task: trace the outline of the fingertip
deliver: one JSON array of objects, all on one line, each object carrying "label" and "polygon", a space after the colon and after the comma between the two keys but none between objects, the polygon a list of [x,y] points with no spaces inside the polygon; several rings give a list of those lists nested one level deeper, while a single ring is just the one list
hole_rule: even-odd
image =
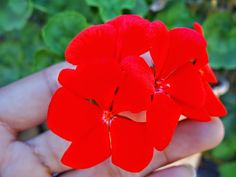
[{"label": "fingertip", "polygon": [[[223,140],[224,134],[224,127],[222,122],[219,118],[215,117],[210,121],[206,122],[203,122],[188,120],[181,122],[177,128],[176,133],[177,131],[176,136],[178,136],[177,140],[178,139],[186,137],[186,141],[188,138],[188,141],[192,142],[195,144],[197,144],[202,147],[202,150],[207,150],[213,148],[219,144]],[[191,137],[188,136],[191,134]]]},{"label": "fingertip", "polygon": [[212,148],[220,144],[222,141],[224,137],[225,131],[223,123],[220,118],[214,117],[210,123],[211,124],[209,132],[212,136],[211,135],[212,139]]},{"label": "fingertip", "polygon": [[56,92],[55,91],[59,86],[58,77],[60,72],[64,69],[73,69],[76,67],[66,62],[62,62],[60,63],[59,63],[55,65],[49,67],[45,69],[46,78],[48,83],[47,83],[49,88],[51,92],[52,93]]}]

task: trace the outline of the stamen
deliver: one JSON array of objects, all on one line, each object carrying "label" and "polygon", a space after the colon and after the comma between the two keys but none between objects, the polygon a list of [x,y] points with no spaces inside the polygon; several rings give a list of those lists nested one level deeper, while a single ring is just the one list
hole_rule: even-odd
[{"label": "stamen", "polygon": [[164,82],[164,80],[156,80],[155,84],[156,92],[165,92],[172,86],[168,83]]},{"label": "stamen", "polygon": [[112,120],[114,116],[111,111],[104,111],[102,118],[104,122],[108,124],[109,125]]}]

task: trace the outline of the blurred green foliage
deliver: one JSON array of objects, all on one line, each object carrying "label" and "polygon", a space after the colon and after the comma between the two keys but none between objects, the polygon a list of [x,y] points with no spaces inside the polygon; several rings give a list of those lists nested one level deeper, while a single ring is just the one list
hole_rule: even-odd
[{"label": "blurred green foliage", "polygon": [[219,69],[221,68],[232,69],[236,68],[235,56],[236,54],[236,22],[231,13],[226,11],[227,12],[218,12],[213,14],[208,18],[205,21],[203,26],[208,40],[208,48],[210,55],[212,58],[211,63],[212,67]]},{"label": "blurred green foliage", "polygon": [[85,28],[93,24],[102,23],[118,15],[126,13],[134,13],[142,16],[150,20],[161,20],[165,22],[169,28],[183,26],[192,27],[193,21],[198,21],[203,25],[206,37],[208,41],[208,48],[211,66],[219,73],[226,75],[231,81],[233,86],[230,93],[222,97],[229,111],[228,117],[223,119],[226,129],[226,138],[220,146],[209,153],[210,157],[220,166],[220,170],[222,177],[227,177],[234,173],[236,168],[236,98],[234,82],[236,77],[235,71],[236,67],[236,0],[226,0],[224,1],[216,0],[124,0],[46,0],[0,0],[0,87],[24,76],[58,62],[64,60],[63,53],[69,41],[79,32]]},{"label": "blurred green foliage", "polygon": [[232,175],[235,175],[236,163],[236,162],[230,162],[232,163],[222,164],[224,165],[220,166],[220,169],[221,177],[232,177]]},{"label": "blurred green foliage", "polygon": [[14,0],[9,0],[7,1],[1,1],[0,12],[0,17],[1,21],[0,26],[0,32],[9,31],[15,29],[20,29],[26,24],[28,19],[31,15],[33,10],[33,7],[31,1],[27,0],[22,1]]}]

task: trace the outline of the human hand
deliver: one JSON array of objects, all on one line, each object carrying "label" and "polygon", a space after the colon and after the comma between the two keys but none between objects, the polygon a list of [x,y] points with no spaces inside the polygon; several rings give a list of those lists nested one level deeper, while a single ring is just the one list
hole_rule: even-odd
[{"label": "human hand", "polygon": [[113,165],[109,159],[98,165],[89,169],[83,170],[73,170],[60,162],[60,159],[70,143],[49,131],[44,133],[25,142],[17,140],[17,133],[36,126],[44,122],[46,118],[48,106],[53,92],[58,88],[57,77],[60,70],[65,67],[72,67],[64,63],[51,67],[33,75],[9,85],[0,89],[0,177],[49,177],[55,173],[59,173],[61,177],[129,177],[170,177],[190,177],[194,175],[190,167],[186,166],[180,166],[153,172],[157,169],[177,160],[181,159],[192,154],[206,150],[214,147],[222,140],[224,132],[222,124],[218,118],[214,118],[211,122],[203,123],[189,120],[185,120],[179,123],[171,143],[163,152],[156,152],[149,166],[140,173],[130,173],[118,168]]}]

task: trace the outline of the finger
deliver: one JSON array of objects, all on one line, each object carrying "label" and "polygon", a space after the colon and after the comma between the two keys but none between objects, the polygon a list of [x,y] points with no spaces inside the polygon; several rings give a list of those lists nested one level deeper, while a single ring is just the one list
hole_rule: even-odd
[{"label": "finger", "polygon": [[71,143],[59,137],[50,131],[48,131],[44,133],[26,142],[31,148],[34,153],[34,155],[38,157],[39,161],[46,167],[50,170],[51,174],[56,172],[58,173],[72,169],[64,165],[60,162],[60,160],[64,152],[68,147]]},{"label": "finger", "polygon": [[[36,158],[32,151],[28,146],[23,143],[19,142],[15,142],[15,135],[8,126],[7,124],[0,123],[0,176],[5,177],[10,177],[14,176],[21,177],[25,177],[30,175],[32,177],[49,177],[51,176],[47,168],[41,164],[37,157]],[[38,167],[36,168],[31,168],[33,167]]]},{"label": "finger", "polygon": [[[2,165],[4,158],[3,160],[6,151],[10,143],[15,140],[15,135],[8,126],[9,125],[0,122],[0,167],[1,167],[1,163]],[[0,170],[1,172],[1,169]]]},{"label": "finger", "polygon": [[[117,176],[122,177],[117,170],[113,170],[111,167],[111,165],[110,160],[107,160],[102,163],[88,169],[82,170],[75,170],[67,172],[64,173],[59,175],[58,177],[119,177]],[[137,177],[132,175],[133,176],[124,176],[127,177]]]},{"label": "finger", "polygon": [[59,71],[63,68],[71,67],[71,65],[64,63],[60,63],[23,79],[15,82],[11,84],[0,89],[0,121],[7,123],[11,127],[19,131],[32,127],[41,123],[45,120],[46,115],[49,102],[53,92],[58,86],[57,79]]},{"label": "finger", "polygon": [[6,151],[5,149],[4,155],[4,159],[1,164],[0,167],[0,176],[3,177],[11,177],[15,176],[20,177],[25,177],[29,176],[34,177],[50,177],[51,175],[49,171],[46,167],[42,165],[38,159],[33,153],[29,146],[21,142],[13,142],[8,145],[8,147]]},{"label": "finger", "polygon": [[149,177],[196,177],[196,172],[194,168],[188,165],[181,165],[183,166],[178,166],[169,168],[162,170],[156,172],[151,174],[151,175],[146,176]]},{"label": "finger", "polygon": [[[35,144],[30,144],[30,142],[26,143],[12,141],[4,142],[0,141],[0,147],[4,147],[4,149],[0,149],[0,153],[2,158],[0,162],[0,176],[5,177],[13,177],[11,176],[24,177],[28,176],[35,177],[50,177],[54,170],[58,172],[69,170],[70,168],[65,166],[60,163],[60,158],[62,154],[69,144],[69,142],[67,142],[53,134],[48,131],[42,139],[42,144],[39,146],[37,146],[38,138],[41,139],[41,136],[35,138]],[[50,161],[44,161],[40,159],[47,159]],[[41,158],[41,154],[42,154],[48,158],[42,157]],[[43,153],[38,153],[38,151],[42,151]],[[1,132],[1,126],[0,128],[0,134]],[[0,140],[2,140],[1,135]],[[50,141],[50,143],[47,142]]]},{"label": "finger", "polygon": [[[155,154],[155,156],[149,166],[143,171],[140,173],[144,176],[148,174],[158,168],[162,166],[177,160],[195,153],[203,151],[211,148],[215,146],[222,140],[223,134],[223,129],[221,121],[218,119],[214,119],[213,121],[205,123],[197,122],[189,120],[182,121],[177,128],[176,132],[170,145],[164,152],[159,152]],[[62,140],[56,140],[61,138],[54,135],[54,139],[48,132],[43,134],[36,138],[31,139],[30,142],[35,148],[35,150],[40,157],[42,162],[48,166],[53,172],[58,171],[60,167],[58,164],[60,163],[59,160],[61,156],[65,150],[66,145],[61,145]],[[130,173],[120,169],[120,173],[124,176],[128,176]],[[80,173],[91,173],[91,169],[86,170],[81,170]],[[104,170],[107,170],[107,164],[105,161],[104,166]],[[51,147],[61,147],[60,149]],[[51,158],[55,156],[58,158]],[[47,143],[44,142],[47,141]]]}]

